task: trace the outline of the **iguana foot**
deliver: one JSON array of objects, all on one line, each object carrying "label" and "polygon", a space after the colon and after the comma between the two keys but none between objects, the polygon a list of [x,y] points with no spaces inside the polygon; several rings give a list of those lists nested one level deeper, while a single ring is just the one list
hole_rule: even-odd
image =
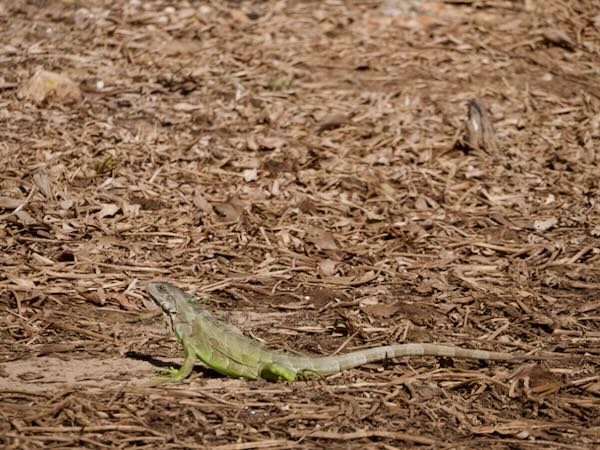
[{"label": "iguana foot", "polygon": [[323,376],[322,376],[317,372],[313,370],[309,369],[303,369],[299,371],[298,371],[296,375],[296,379],[304,381],[319,380],[323,380]]},{"label": "iguana foot", "polygon": [[173,367],[169,366],[170,367],[157,367],[155,372],[165,374],[163,375],[156,375],[152,377],[153,380],[160,381],[164,381],[175,382],[183,380],[187,376],[182,373],[181,369],[177,369]]}]

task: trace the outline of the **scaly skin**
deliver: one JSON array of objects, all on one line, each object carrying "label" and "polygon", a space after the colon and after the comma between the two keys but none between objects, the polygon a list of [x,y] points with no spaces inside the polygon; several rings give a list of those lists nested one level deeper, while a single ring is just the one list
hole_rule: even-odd
[{"label": "scaly skin", "polygon": [[227,376],[254,380],[260,378],[271,380],[283,379],[291,381],[311,375],[325,376],[368,363],[403,356],[434,356],[469,359],[507,361],[529,359],[546,359],[541,357],[477,350],[465,349],[457,347],[425,343],[395,344],[356,351],[338,356],[321,357],[315,356],[297,356],[284,352],[268,350],[264,345],[241,334],[219,321],[189,294],[166,282],[150,282],[147,287],[148,294],[168,315],[174,332],[183,345],[185,354],[184,362],[179,370],[171,368],[161,370],[167,374],[158,379],[170,381],[181,381],[190,374],[197,359],[207,366]]}]

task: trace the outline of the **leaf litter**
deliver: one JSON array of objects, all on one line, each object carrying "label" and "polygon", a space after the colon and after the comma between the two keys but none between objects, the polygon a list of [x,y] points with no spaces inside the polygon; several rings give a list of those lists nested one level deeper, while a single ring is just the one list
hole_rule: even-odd
[{"label": "leaf litter", "polygon": [[[2,125],[0,187],[0,445],[4,448],[87,447],[214,448],[398,448],[419,446],[463,448],[591,448],[600,445],[599,361],[600,217],[598,206],[600,95],[594,69],[599,64],[600,32],[595,2],[399,1],[259,2],[0,2],[0,96]],[[178,364],[182,350],[142,290],[150,279],[168,279],[197,294],[210,293],[209,307],[273,348],[329,355],[394,342],[427,341],[494,350],[565,356],[561,359],[515,365],[419,358],[367,365],[315,382],[273,383],[226,379],[201,366],[182,384],[166,385],[150,380],[155,367]]]}]

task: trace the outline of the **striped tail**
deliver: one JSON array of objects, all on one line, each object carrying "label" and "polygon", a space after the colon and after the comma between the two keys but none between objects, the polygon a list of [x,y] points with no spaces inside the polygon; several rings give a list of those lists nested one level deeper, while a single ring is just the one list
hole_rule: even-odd
[{"label": "striped tail", "polygon": [[510,360],[515,359],[513,355],[508,353],[467,349],[451,346],[423,343],[409,343],[376,347],[352,352],[337,356],[308,358],[304,357],[295,357],[293,363],[296,369],[308,369],[323,375],[331,374],[372,362],[380,361],[392,358],[406,356],[434,356],[467,359],[490,360]]}]

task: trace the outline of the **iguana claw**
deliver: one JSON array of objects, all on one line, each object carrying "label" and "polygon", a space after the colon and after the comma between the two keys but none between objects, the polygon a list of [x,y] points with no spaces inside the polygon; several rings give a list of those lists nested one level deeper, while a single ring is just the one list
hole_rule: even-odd
[{"label": "iguana claw", "polygon": [[156,375],[152,377],[153,380],[160,381],[179,381],[183,379],[180,374],[180,369],[175,368],[171,366],[167,367],[160,367],[156,368],[156,373],[161,373],[164,375]]}]

